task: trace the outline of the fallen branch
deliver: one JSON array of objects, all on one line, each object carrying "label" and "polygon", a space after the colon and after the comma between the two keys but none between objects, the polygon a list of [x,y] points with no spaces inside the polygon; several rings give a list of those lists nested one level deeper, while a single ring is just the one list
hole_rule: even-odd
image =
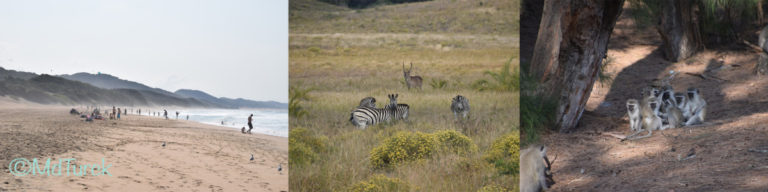
[{"label": "fallen branch", "polygon": [[621,140],[626,139],[626,136],[610,132],[602,132],[601,135],[609,136],[617,138]]},{"label": "fallen branch", "polygon": [[766,52],[763,49],[756,45],[752,44],[745,40],[744,40],[741,42],[754,50],[754,51],[759,52]]},{"label": "fallen branch", "polygon": [[696,73],[687,72],[685,73],[692,76],[696,76],[706,80],[707,79],[711,79],[720,82],[727,81],[727,80],[719,78],[713,76],[707,75],[704,73],[700,73],[702,74]]},{"label": "fallen branch", "polygon": [[748,149],[749,152],[755,152],[764,153],[768,153],[768,149]]}]

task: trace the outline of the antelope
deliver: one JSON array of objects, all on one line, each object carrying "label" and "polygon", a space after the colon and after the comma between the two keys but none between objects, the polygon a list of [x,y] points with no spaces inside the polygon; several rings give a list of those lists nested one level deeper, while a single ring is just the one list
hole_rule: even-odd
[{"label": "antelope", "polygon": [[419,76],[410,76],[410,72],[411,73],[413,68],[413,64],[411,62],[410,66],[411,65],[409,69],[406,72],[406,69],[404,67],[404,62],[403,65],[403,72],[404,76],[408,89],[415,88],[419,88],[421,91],[422,87],[422,78]]}]

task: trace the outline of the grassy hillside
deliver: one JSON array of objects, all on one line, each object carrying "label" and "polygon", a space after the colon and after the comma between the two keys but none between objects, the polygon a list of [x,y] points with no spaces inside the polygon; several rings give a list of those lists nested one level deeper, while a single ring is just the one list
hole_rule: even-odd
[{"label": "grassy hillside", "polygon": [[43,74],[32,77],[27,80],[18,78],[9,77],[4,79],[0,79],[0,96],[6,96],[17,99],[22,99],[43,104],[63,104],[67,105],[78,104],[95,104],[116,105],[139,106],[168,106],[195,107],[214,107],[211,105],[194,99],[173,97],[151,91],[128,89],[104,89],[80,82]]},{"label": "grassy hillside", "polygon": [[451,33],[497,35],[514,35],[519,33],[519,12],[521,3],[518,1],[486,0],[439,0],[424,2],[381,6],[365,9],[350,9],[345,7],[332,5],[314,0],[290,0],[289,5],[290,34],[315,33]]},{"label": "grassy hillside", "polygon": [[[293,108],[302,110],[298,117],[290,119],[291,134],[290,191],[369,191],[373,190],[442,191],[475,191],[495,189],[517,190],[518,179],[509,163],[517,159],[494,160],[490,156],[501,155],[511,157],[509,149],[494,144],[498,140],[517,134],[519,118],[517,91],[499,89],[499,82],[517,78],[518,59],[517,27],[517,1],[483,1],[482,8],[478,1],[440,1],[383,6],[360,10],[354,10],[314,1],[291,1],[290,68],[290,82],[296,102]],[[411,105],[409,120],[370,127],[364,130],[357,129],[349,123],[350,113],[363,97],[374,96],[379,107],[383,107],[389,93],[399,93],[399,102]],[[374,150],[393,140],[402,139],[406,143],[411,142],[406,138],[421,138],[414,145],[420,148],[435,150],[423,157],[381,169],[372,162]],[[440,147],[431,148],[427,138],[452,129],[466,136],[475,150],[458,152]],[[472,110],[468,121],[457,122],[450,110],[451,98],[458,94],[469,97]],[[407,65],[413,61],[415,68],[413,74],[423,76],[423,91],[407,90],[401,69],[403,61]],[[509,76],[496,79],[507,62],[512,69]],[[479,10],[498,10],[474,15]],[[440,25],[440,18],[446,18],[445,23]],[[437,142],[439,147],[448,144]],[[511,18],[502,21],[506,15]]]}]

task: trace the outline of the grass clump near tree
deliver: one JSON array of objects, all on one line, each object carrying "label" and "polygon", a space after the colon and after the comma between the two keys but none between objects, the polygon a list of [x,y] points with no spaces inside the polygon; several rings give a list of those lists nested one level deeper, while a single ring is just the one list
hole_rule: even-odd
[{"label": "grass clump near tree", "polygon": [[519,162],[520,140],[518,133],[510,133],[494,141],[485,157],[486,160],[494,165],[498,169],[501,174],[518,174],[519,168]]},{"label": "grass clump near tree", "polygon": [[405,182],[399,179],[395,178],[391,178],[381,174],[377,174],[372,176],[369,180],[363,181],[358,182],[357,184],[353,185],[350,191],[357,192],[379,192],[400,191],[410,191],[411,187]]},{"label": "grass clump near tree", "polygon": [[401,163],[424,159],[429,157],[438,150],[443,150],[452,152],[458,154],[464,154],[476,150],[476,146],[470,138],[454,130],[440,131],[430,134],[419,132],[400,132],[382,142],[382,144],[372,150],[370,159],[372,167],[375,169],[391,167]]}]

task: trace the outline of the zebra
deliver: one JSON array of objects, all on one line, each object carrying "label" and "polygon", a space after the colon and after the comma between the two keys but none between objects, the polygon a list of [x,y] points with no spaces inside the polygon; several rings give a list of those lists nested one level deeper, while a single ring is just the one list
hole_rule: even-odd
[{"label": "zebra", "polygon": [[398,94],[389,94],[388,97],[391,103],[383,108],[378,108],[366,106],[356,108],[350,115],[350,122],[354,125],[361,129],[365,129],[368,125],[372,125],[383,122],[388,122],[403,119],[407,119],[409,111],[409,106],[406,104],[397,104],[397,100]]},{"label": "zebra", "polygon": [[367,107],[374,108],[377,106],[375,105],[376,99],[372,97],[366,97],[361,100],[359,105],[358,108],[363,107]]},{"label": "zebra", "polygon": [[458,95],[452,99],[451,109],[454,114],[455,118],[459,119],[459,114],[461,114],[462,118],[467,118],[468,114],[470,110],[469,100],[465,97],[460,95]]}]

